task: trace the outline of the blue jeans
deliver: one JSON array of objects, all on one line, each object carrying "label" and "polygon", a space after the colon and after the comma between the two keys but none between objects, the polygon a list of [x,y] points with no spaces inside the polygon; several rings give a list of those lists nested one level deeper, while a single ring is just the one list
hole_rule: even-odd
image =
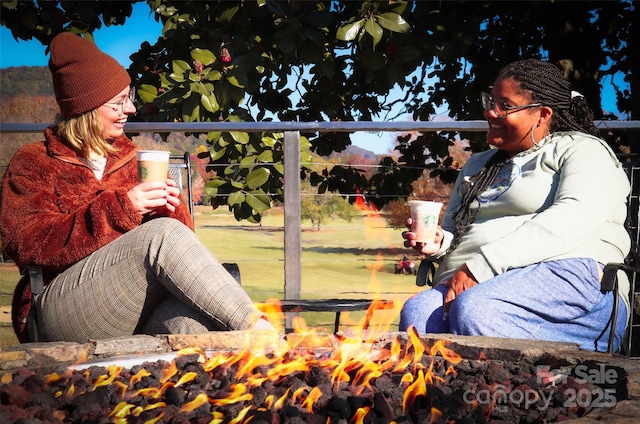
[{"label": "blue jeans", "polygon": [[[419,332],[434,333],[446,333],[569,342],[578,343],[582,349],[606,351],[609,334],[607,326],[610,320],[614,298],[611,293],[603,294],[600,290],[600,265],[592,259],[577,258],[539,263],[506,272],[469,289],[459,295],[452,303],[447,320],[443,320],[443,302],[449,287],[441,285],[418,294],[407,300],[401,313],[400,330],[405,331],[410,326],[414,326]],[[615,336],[614,349],[618,349],[621,344],[627,321],[627,316],[625,304],[620,300]]]}]

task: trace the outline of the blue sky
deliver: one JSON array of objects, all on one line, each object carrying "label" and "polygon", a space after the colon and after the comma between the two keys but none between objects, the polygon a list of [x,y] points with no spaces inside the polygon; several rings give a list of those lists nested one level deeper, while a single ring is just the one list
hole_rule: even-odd
[{"label": "blue sky", "polygon": [[[102,51],[116,58],[125,68],[129,67],[131,62],[129,56],[138,51],[142,42],[149,41],[152,45],[161,34],[162,24],[155,21],[146,2],[134,3],[132,16],[126,19],[125,25],[103,27],[94,33],[94,38],[96,43]],[[0,68],[5,68],[13,66],[46,66],[48,62],[48,55],[45,55],[45,46],[35,39],[28,41],[21,40],[15,41],[10,30],[0,25]]]}]

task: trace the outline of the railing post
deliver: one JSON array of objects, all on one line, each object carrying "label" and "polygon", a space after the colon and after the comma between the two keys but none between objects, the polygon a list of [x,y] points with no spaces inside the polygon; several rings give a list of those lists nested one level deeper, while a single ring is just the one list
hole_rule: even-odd
[{"label": "railing post", "polygon": [[[284,279],[284,299],[300,299],[301,295],[301,222],[300,147],[300,131],[285,131],[284,136]],[[293,329],[293,318],[297,313],[287,313],[285,320],[285,330]]]}]

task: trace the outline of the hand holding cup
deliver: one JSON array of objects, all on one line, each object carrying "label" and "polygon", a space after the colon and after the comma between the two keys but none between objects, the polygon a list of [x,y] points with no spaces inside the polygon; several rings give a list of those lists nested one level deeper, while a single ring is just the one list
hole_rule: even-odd
[{"label": "hand holding cup", "polygon": [[440,211],[442,207],[442,203],[438,202],[413,200],[409,202],[411,209],[411,218],[407,220],[407,224],[410,228],[410,232],[404,232],[402,236],[406,239],[404,245],[407,247],[412,247],[422,253],[429,254],[433,254],[439,250],[443,234],[442,230],[438,224]]}]

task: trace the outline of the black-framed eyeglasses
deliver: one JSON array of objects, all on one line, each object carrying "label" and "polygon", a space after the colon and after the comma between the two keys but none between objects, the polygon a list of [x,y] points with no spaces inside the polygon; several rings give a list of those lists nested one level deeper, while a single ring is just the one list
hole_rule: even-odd
[{"label": "black-framed eyeglasses", "polygon": [[490,93],[482,92],[481,97],[482,105],[485,112],[492,110],[498,118],[506,118],[509,113],[513,111],[523,110],[529,108],[543,106],[539,103],[535,103],[523,105],[509,106],[504,101],[500,100],[495,100]]},{"label": "black-framed eyeglasses", "polygon": [[135,87],[131,87],[128,96],[124,98],[121,102],[107,102],[102,105],[111,109],[116,112],[124,113],[124,106],[127,101],[131,102],[136,107],[136,92]]}]

